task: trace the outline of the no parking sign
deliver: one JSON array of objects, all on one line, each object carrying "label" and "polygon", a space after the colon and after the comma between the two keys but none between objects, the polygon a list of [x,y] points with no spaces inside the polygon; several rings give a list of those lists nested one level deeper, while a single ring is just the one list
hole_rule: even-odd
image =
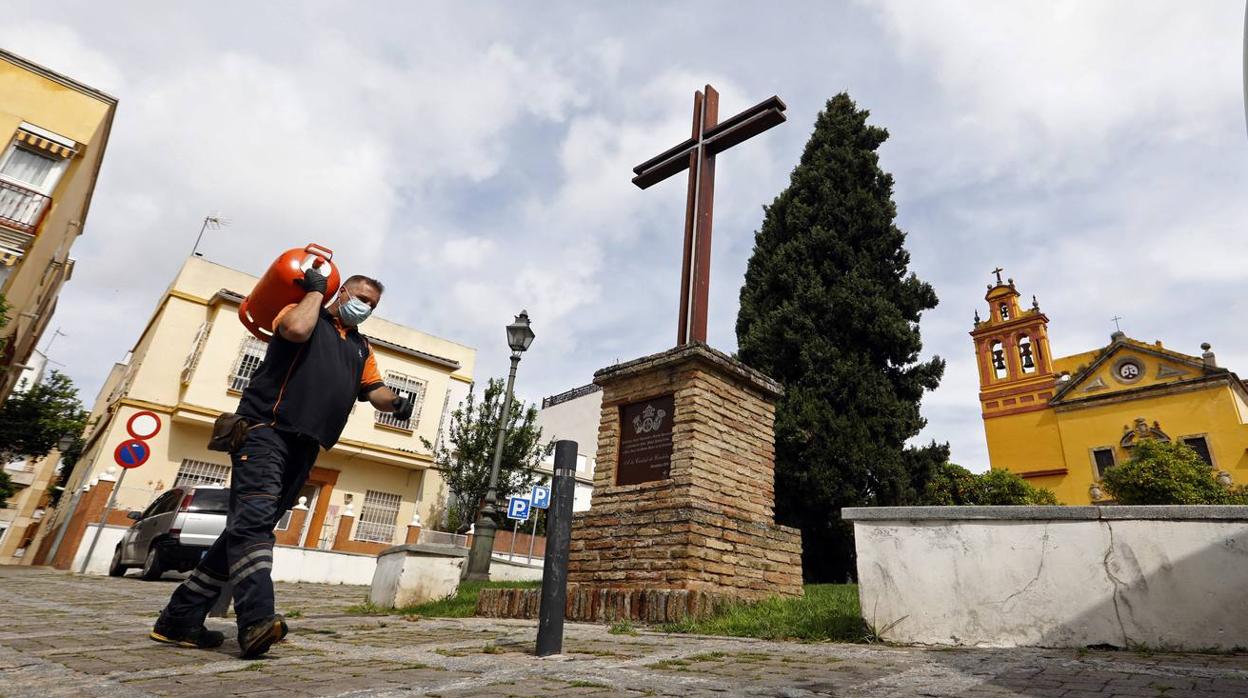
[{"label": "no parking sign", "polygon": [[114,457],[117,464],[124,468],[135,468],[145,463],[150,456],[151,449],[144,441],[133,439],[126,441],[119,445],[115,451]]}]

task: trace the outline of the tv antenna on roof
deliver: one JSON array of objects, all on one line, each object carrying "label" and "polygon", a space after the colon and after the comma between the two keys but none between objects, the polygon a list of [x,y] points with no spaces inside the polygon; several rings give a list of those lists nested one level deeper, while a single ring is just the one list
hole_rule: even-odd
[{"label": "tv antenna on roof", "polygon": [[205,216],[202,226],[192,251],[193,256],[202,257],[202,254],[198,252],[198,248],[205,230],[209,228],[217,230],[230,224],[230,220],[219,214],[220,213],[216,213]]}]

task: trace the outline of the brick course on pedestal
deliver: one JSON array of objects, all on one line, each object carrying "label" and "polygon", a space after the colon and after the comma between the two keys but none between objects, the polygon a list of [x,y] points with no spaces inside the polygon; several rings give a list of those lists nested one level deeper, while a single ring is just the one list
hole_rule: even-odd
[{"label": "brick course on pedestal", "polygon": [[[774,523],[774,405],[782,390],[778,383],[704,344],[693,344],[598,371],[594,382],[604,388],[592,506],[575,517],[570,553],[568,619],[581,620],[623,618],[664,620],[707,612],[723,602],[802,595],[800,533]],[[615,486],[620,436],[620,407],[664,395],[674,396],[671,467],[669,478],[633,485]],[[482,615],[527,616],[532,603],[483,590],[478,610]]]}]

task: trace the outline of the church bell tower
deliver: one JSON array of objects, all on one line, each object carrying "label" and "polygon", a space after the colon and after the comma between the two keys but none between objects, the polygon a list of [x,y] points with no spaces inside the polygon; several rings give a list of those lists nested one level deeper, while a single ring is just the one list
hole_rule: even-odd
[{"label": "church bell tower", "polygon": [[1001,280],[1001,268],[993,270],[997,283],[989,283],[986,297],[989,313],[987,319],[982,319],[976,310],[973,330],[970,334],[974,342],[980,381],[980,398],[985,418],[1045,408],[1054,391],[1055,380],[1047,330],[1048,318],[1042,313],[1033,295],[1031,308],[1023,309],[1019,303],[1019,294],[1012,279]]}]

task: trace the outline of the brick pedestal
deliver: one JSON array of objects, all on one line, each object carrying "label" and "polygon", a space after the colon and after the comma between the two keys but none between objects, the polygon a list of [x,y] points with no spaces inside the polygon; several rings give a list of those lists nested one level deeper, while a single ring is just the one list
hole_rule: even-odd
[{"label": "brick pedestal", "polygon": [[[705,613],[723,602],[755,600],[775,595],[801,596],[801,539],[798,530],[774,524],[774,404],[783,391],[777,383],[726,355],[699,343],[604,369],[595,374],[595,383],[604,388],[592,506],[575,517],[570,554],[568,619],[578,620],[670,618]],[[617,485],[622,407],[670,395],[672,399],[672,450],[669,477],[633,485]],[[519,600],[497,598],[483,591],[478,611],[492,615],[522,615],[531,604]]]},{"label": "brick pedestal", "polygon": [[406,544],[411,545],[418,544],[420,538],[421,526],[408,524],[405,540]]},{"label": "brick pedestal", "polygon": [[276,545],[299,546],[304,523],[308,513],[307,507],[301,508],[296,507],[291,509],[291,517],[285,530],[275,531]]}]

